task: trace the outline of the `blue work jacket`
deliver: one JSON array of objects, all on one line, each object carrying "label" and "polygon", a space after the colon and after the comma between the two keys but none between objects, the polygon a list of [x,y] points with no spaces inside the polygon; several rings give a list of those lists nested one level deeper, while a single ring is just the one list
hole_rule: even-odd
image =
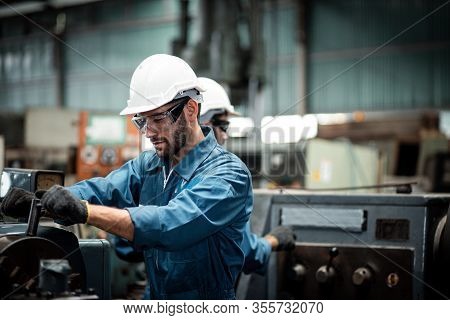
[{"label": "blue work jacket", "polygon": [[[243,240],[241,247],[244,253],[245,259],[242,271],[247,274],[253,273],[257,273],[261,275],[265,275],[272,250],[270,243],[262,237],[260,237],[250,231],[250,223],[247,223],[245,228]],[[138,250],[137,248],[133,247],[131,243],[125,239],[117,236],[113,238],[114,249],[119,258],[129,262],[142,262],[143,258],[142,251]]]},{"label": "blue work jacket", "polygon": [[243,272],[247,274],[252,273],[257,273],[261,275],[265,275],[272,250],[270,243],[265,239],[256,235],[256,234],[251,232],[250,223],[247,223],[245,228],[243,241],[242,246],[243,252],[244,250],[245,260],[243,268]]},{"label": "blue work jacket", "polygon": [[251,177],[247,167],[233,154],[223,149],[217,142],[211,129],[206,127],[201,127],[206,137],[186,155],[170,172],[168,164],[161,160],[154,151],[143,152],[139,157],[128,162],[104,178],[95,178],[80,182],[68,188],[74,195],[91,203],[128,209],[134,226],[134,237],[132,245],[143,250],[150,288],[150,299],[235,299],[234,284],[244,262],[244,254],[242,248],[243,234],[252,210],[253,200]]}]

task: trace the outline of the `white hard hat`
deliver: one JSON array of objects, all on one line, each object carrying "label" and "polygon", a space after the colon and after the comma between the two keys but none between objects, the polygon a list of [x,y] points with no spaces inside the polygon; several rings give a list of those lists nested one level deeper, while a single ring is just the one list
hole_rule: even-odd
[{"label": "white hard hat", "polygon": [[174,56],[163,54],[155,54],[145,59],[136,69],[132,77],[130,85],[130,96],[127,102],[127,107],[120,112],[120,115],[137,114],[153,110],[166,104],[172,100],[188,96],[198,102],[202,102],[202,95],[199,93],[204,91],[195,73],[189,65],[183,60]]},{"label": "white hard hat", "polygon": [[231,115],[239,115],[235,110],[233,105],[231,105],[230,100],[224,88],[218,83],[210,78],[200,77],[199,80],[201,85],[206,91],[202,94],[203,98],[203,102],[201,105],[200,122],[203,123],[210,121],[214,115],[223,113],[227,112]]}]

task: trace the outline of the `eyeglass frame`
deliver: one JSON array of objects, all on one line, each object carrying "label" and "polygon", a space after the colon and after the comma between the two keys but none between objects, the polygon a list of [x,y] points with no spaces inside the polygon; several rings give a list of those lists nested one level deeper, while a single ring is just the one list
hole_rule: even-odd
[{"label": "eyeglass frame", "polygon": [[229,121],[225,120],[218,119],[214,119],[211,121],[211,125],[219,129],[225,133],[226,133],[229,127],[230,123]]},{"label": "eyeglass frame", "polygon": [[[145,133],[148,128],[148,119],[151,118],[153,123],[158,123],[169,117],[173,124],[178,120],[184,108],[188,102],[192,98],[187,97],[169,109],[163,112],[159,113],[149,116],[144,116],[140,114],[135,114],[131,120],[134,125],[140,132]],[[174,112],[177,108],[181,109],[175,113]]]}]

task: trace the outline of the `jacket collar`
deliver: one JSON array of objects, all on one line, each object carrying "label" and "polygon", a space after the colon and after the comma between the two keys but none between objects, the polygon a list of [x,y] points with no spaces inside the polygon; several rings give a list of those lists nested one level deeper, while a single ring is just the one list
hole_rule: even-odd
[{"label": "jacket collar", "polygon": [[146,170],[146,171],[150,172],[154,171],[159,170],[164,166],[163,161],[157,156],[156,152],[152,154],[150,159],[148,162],[148,166]]},{"label": "jacket collar", "polygon": [[183,157],[179,163],[175,166],[173,170],[185,180],[189,181],[194,173],[197,169],[204,161],[210,154],[217,145],[217,142],[215,137],[214,132],[210,127],[201,126],[205,138],[196,145],[188,154]]}]

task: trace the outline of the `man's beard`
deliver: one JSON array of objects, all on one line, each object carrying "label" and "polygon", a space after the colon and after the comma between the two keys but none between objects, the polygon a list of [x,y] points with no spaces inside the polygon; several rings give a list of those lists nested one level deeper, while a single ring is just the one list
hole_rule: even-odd
[{"label": "man's beard", "polygon": [[163,158],[167,160],[171,160],[178,155],[181,149],[185,147],[187,140],[187,122],[184,113],[182,113],[179,118],[177,122],[178,122],[177,126],[173,135],[173,145],[169,146],[169,150],[163,155]]}]

